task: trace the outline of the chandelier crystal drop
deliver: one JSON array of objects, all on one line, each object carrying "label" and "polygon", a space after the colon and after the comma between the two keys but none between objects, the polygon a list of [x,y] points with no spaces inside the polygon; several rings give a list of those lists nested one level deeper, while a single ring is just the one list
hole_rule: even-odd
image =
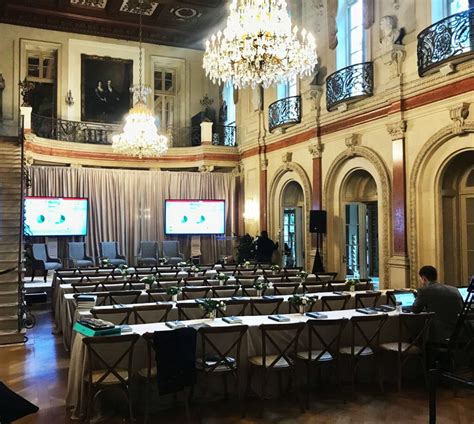
[{"label": "chandelier crystal drop", "polygon": [[300,32],[296,26],[292,28],[291,20],[287,10],[286,0],[232,0],[226,28],[212,35],[210,39],[206,41],[206,47],[203,60],[203,67],[213,83],[223,83],[232,82],[236,88],[255,87],[260,84],[265,88],[278,83],[290,80],[296,77],[309,76],[313,71],[317,63],[316,42],[314,36],[303,28]]},{"label": "chandelier crystal drop", "polygon": [[139,39],[139,84],[134,86],[129,90],[137,97],[137,101],[125,119],[125,123],[122,134],[116,135],[112,137],[113,142],[112,147],[115,152],[139,158],[148,157],[155,157],[163,155],[168,149],[168,139],[165,135],[160,135],[155,124],[155,118],[152,111],[146,105],[146,99],[152,92],[151,87],[142,84],[142,24],[143,0],[139,0],[140,4]]}]

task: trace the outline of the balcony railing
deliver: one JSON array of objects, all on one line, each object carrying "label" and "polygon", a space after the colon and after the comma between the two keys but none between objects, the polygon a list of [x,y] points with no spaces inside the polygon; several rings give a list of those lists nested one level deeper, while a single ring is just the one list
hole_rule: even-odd
[{"label": "balcony railing", "polygon": [[101,144],[109,145],[112,144],[112,135],[120,132],[121,127],[119,125],[99,124],[85,122],[71,121],[58,118],[51,118],[32,114],[32,129],[33,133],[42,138],[54,139],[63,141],[80,143]]},{"label": "balcony railing", "polygon": [[292,96],[277,101],[271,104],[268,109],[269,123],[269,128],[270,132],[278,128],[287,128],[301,122],[301,96]]},{"label": "balcony railing", "polygon": [[327,77],[326,84],[327,87],[326,98],[327,111],[332,111],[339,105],[345,103],[351,103],[356,101],[373,95],[373,62],[365,62],[358,64],[352,65],[337,71]]},{"label": "balcony railing", "polygon": [[425,75],[438,69],[444,64],[449,63],[457,63],[474,58],[474,7],[469,10],[452,15],[428,27],[418,34],[417,54],[418,58],[418,73],[420,77]]},{"label": "balcony railing", "polygon": [[[69,142],[108,145],[112,145],[112,136],[122,131],[122,125],[99,124],[86,122],[71,121],[58,118],[53,118],[32,114],[32,129],[33,133],[42,138],[53,139]],[[201,145],[201,129],[198,125],[197,127],[168,127],[166,133],[169,139],[169,147],[184,147],[197,146]],[[213,145],[228,146],[236,146],[236,129],[235,125],[223,126],[225,125],[218,125],[213,127]]]},{"label": "balcony railing", "polygon": [[234,147],[237,145],[236,130],[235,122],[229,125],[213,125],[213,138],[212,143],[213,145]]}]

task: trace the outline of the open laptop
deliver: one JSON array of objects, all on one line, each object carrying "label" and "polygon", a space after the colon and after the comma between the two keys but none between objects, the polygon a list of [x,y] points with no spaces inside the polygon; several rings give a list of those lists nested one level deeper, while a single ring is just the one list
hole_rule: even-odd
[{"label": "open laptop", "polygon": [[393,294],[396,303],[400,302],[402,307],[402,311],[409,310],[410,310],[410,308],[413,304],[415,300],[415,294],[412,292],[397,292]]},{"label": "open laptop", "polygon": [[468,287],[458,287],[458,290],[460,294],[463,299],[464,303],[466,301],[468,294]]}]

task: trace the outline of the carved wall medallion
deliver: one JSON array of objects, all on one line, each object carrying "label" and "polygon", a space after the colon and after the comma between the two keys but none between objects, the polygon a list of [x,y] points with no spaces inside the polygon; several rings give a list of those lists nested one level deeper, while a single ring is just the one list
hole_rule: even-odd
[{"label": "carved wall medallion", "polygon": [[386,127],[389,134],[392,140],[396,140],[404,138],[407,126],[406,121],[404,120],[400,120],[399,122],[386,124]]},{"label": "carved wall medallion", "polygon": [[464,102],[459,105],[450,109],[450,117],[453,123],[452,130],[454,134],[458,135],[464,133],[464,125],[465,121],[469,115],[469,103]]}]

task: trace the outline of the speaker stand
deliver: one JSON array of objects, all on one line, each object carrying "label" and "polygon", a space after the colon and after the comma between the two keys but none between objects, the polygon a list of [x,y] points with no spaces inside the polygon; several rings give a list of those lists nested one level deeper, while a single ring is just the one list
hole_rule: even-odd
[{"label": "speaker stand", "polygon": [[317,240],[316,247],[316,252],[313,265],[312,272],[314,274],[320,273],[325,271],[321,255],[320,254],[320,247],[322,236],[321,234],[316,234],[316,242]]}]

